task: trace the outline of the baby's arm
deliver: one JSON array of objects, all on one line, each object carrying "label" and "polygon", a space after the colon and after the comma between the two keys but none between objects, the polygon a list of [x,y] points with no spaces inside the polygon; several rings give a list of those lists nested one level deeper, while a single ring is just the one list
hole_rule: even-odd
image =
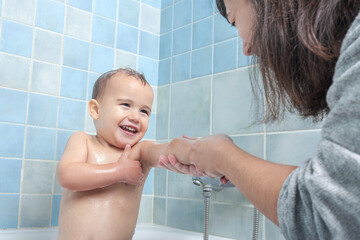
[{"label": "baby's arm", "polygon": [[86,133],[80,132],[75,132],[69,139],[66,145],[65,149],[58,166],[57,173],[59,182],[61,186],[70,190],[79,191],[85,191],[108,186],[115,183],[124,182],[131,184],[138,185],[142,184],[143,176],[141,165],[139,161],[135,161],[128,158],[130,150],[130,146],[125,148],[118,162],[100,165],[87,163],[86,161],[88,156],[87,143],[88,137]]},{"label": "baby's arm", "polygon": [[158,164],[160,155],[164,155],[166,156],[170,154],[175,155],[177,160],[183,164],[187,165],[191,164],[188,158],[191,148],[193,140],[185,138],[177,138],[167,143],[158,143],[154,141],[149,140],[141,142],[133,146],[130,156],[130,158],[135,159],[140,159],[143,164],[151,167],[163,167]]}]

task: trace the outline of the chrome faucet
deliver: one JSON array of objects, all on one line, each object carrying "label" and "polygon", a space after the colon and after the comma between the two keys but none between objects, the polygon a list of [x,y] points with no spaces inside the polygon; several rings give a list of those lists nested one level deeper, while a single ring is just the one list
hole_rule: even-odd
[{"label": "chrome faucet", "polygon": [[[232,187],[236,187],[229,181],[225,184],[221,183],[219,178],[213,179],[214,178],[204,177],[193,177],[192,180],[195,185],[200,186],[201,186],[203,190],[204,204],[205,209],[204,210],[204,231],[203,238],[204,240],[208,240],[209,238],[209,215],[210,201],[212,190],[216,191],[220,191],[224,188]],[[258,238],[259,224],[259,214],[258,209],[254,208],[253,232],[252,240],[257,240]]]}]

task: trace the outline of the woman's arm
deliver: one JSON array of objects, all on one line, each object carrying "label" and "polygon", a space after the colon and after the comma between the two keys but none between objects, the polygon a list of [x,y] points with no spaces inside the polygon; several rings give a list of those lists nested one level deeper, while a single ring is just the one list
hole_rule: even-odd
[{"label": "woman's arm", "polygon": [[130,146],[127,146],[121,156],[118,162],[100,165],[94,164],[90,164],[86,162],[88,156],[87,147],[87,142],[88,136],[82,132],[76,132],[69,138],[57,169],[57,174],[60,185],[67,189],[75,191],[85,191],[108,186],[115,183],[124,182],[135,185],[141,185],[144,177],[140,162],[129,159]]},{"label": "woman's arm", "polygon": [[[282,185],[287,177],[296,167],[287,165],[276,164],[256,157],[240,149],[225,135],[216,135],[199,139],[193,142],[189,155],[189,162],[196,166],[197,170],[205,171],[207,173],[226,176],[244,195],[260,211],[273,222],[278,225],[277,210],[277,202]],[[171,165],[175,167],[168,159],[162,159],[159,164]],[[183,142],[178,141],[172,145],[178,144],[177,148],[181,148]],[[176,159],[180,162],[182,160]]]}]

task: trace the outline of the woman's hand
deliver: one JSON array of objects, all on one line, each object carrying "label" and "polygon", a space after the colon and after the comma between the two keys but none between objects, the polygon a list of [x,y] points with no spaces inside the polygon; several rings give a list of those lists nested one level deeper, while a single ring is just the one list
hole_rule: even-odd
[{"label": "woman's hand", "polygon": [[158,165],[166,169],[183,174],[186,174],[199,177],[207,176],[205,173],[197,170],[194,165],[189,165],[183,164],[178,161],[174,155],[171,154],[167,156],[163,155],[161,155],[159,159]]},{"label": "woman's hand", "polygon": [[167,156],[161,156],[159,159],[159,165],[176,172],[198,176],[218,177],[222,177],[224,174],[220,172],[218,167],[222,160],[227,154],[225,147],[233,144],[232,139],[226,135],[222,134],[205,137],[198,139],[185,136],[183,141],[180,139],[175,139],[170,143],[173,148],[185,149],[184,150],[181,155],[176,158],[172,155]]}]

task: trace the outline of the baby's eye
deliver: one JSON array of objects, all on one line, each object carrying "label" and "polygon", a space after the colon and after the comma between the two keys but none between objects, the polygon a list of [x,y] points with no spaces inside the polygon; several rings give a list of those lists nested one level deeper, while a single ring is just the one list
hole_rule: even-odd
[{"label": "baby's eye", "polygon": [[119,105],[126,107],[130,107],[130,104],[126,103],[122,103]]},{"label": "baby's eye", "polygon": [[148,115],[149,115],[149,112],[146,110],[141,110],[140,112],[145,114]]}]

